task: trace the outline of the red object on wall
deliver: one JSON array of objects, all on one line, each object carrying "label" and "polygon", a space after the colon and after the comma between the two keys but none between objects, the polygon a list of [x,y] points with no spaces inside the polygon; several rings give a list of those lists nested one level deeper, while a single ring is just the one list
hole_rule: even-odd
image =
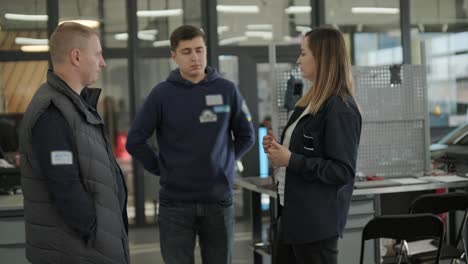
[{"label": "red object on wall", "polygon": [[116,158],[124,160],[131,160],[131,155],[127,152],[125,147],[127,139],[127,132],[118,132],[116,138],[116,146],[115,144],[114,154]]}]

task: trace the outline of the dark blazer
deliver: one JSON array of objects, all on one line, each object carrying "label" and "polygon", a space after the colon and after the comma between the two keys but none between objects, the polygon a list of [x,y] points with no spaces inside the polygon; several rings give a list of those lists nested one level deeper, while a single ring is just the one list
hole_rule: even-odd
[{"label": "dark blazer", "polygon": [[[282,220],[283,234],[282,240],[286,243],[308,243],[342,235],[346,221],[352,195],[359,141],[361,132],[362,120],[356,103],[350,95],[344,101],[338,96],[331,96],[316,114],[307,114],[299,120],[291,136],[289,148],[292,154],[286,171],[284,205],[280,212]],[[289,126],[300,116],[304,109],[296,107],[285,129]],[[284,131],[280,141],[283,142],[284,136]]]}]

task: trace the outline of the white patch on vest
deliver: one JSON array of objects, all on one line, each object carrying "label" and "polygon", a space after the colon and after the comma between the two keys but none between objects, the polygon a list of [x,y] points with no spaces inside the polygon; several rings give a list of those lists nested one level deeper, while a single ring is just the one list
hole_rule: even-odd
[{"label": "white patch on vest", "polygon": [[203,110],[199,117],[200,123],[215,122],[217,121],[217,116],[213,111],[209,110]]},{"label": "white patch on vest", "polygon": [[209,106],[218,105],[222,105],[223,103],[223,99],[222,95],[218,94],[216,95],[206,95],[205,100],[206,98],[206,105]]},{"label": "white patch on vest", "polygon": [[70,151],[52,151],[51,154],[51,164],[54,165],[72,165],[73,163],[73,153]]}]

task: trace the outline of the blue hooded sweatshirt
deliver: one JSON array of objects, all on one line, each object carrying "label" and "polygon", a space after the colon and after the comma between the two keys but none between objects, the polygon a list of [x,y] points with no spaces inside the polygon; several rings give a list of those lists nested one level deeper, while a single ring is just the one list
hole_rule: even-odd
[{"label": "blue hooded sweatshirt", "polygon": [[[249,111],[243,98],[232,82],[222,78],[213,68],[207,67],[205,79],[196,84],[182,78],[178,69],[172,71],[166,81],[162,82],[153,88],[134,120],[129,132],[126,147],[129,153],[143,164],[145,169],[156,175],[160,175],[160,199],[167,201],[196,202],[215,202],[231,198],[232,192],[235,160],[243,156],[254,144],[254,132]],[[147,141],[155,131],[158,144],[158,150],[151,149]]]}]

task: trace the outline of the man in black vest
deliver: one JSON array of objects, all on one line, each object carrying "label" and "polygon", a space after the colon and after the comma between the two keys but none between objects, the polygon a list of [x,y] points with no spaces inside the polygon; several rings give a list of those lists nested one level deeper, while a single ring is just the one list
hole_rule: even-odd
[{"label": "man in black vest", "polygon": [[49,43],[53,69],[47,73],[47,82],[42,85],[34,96],[24,116],[20,136],[20,144],[22,175],[26,229],[26,257],[33,263],[129,263],[126,205],[126,189],[121,170],[114,158],[110,142],[106,135],[103,122],[96,110],[100,90],[87,88],[97,80],[100,72],[106,65],[103,56],[99,38],[94,30],[76,23],[64,23],[59,25],[52,35]]}]

